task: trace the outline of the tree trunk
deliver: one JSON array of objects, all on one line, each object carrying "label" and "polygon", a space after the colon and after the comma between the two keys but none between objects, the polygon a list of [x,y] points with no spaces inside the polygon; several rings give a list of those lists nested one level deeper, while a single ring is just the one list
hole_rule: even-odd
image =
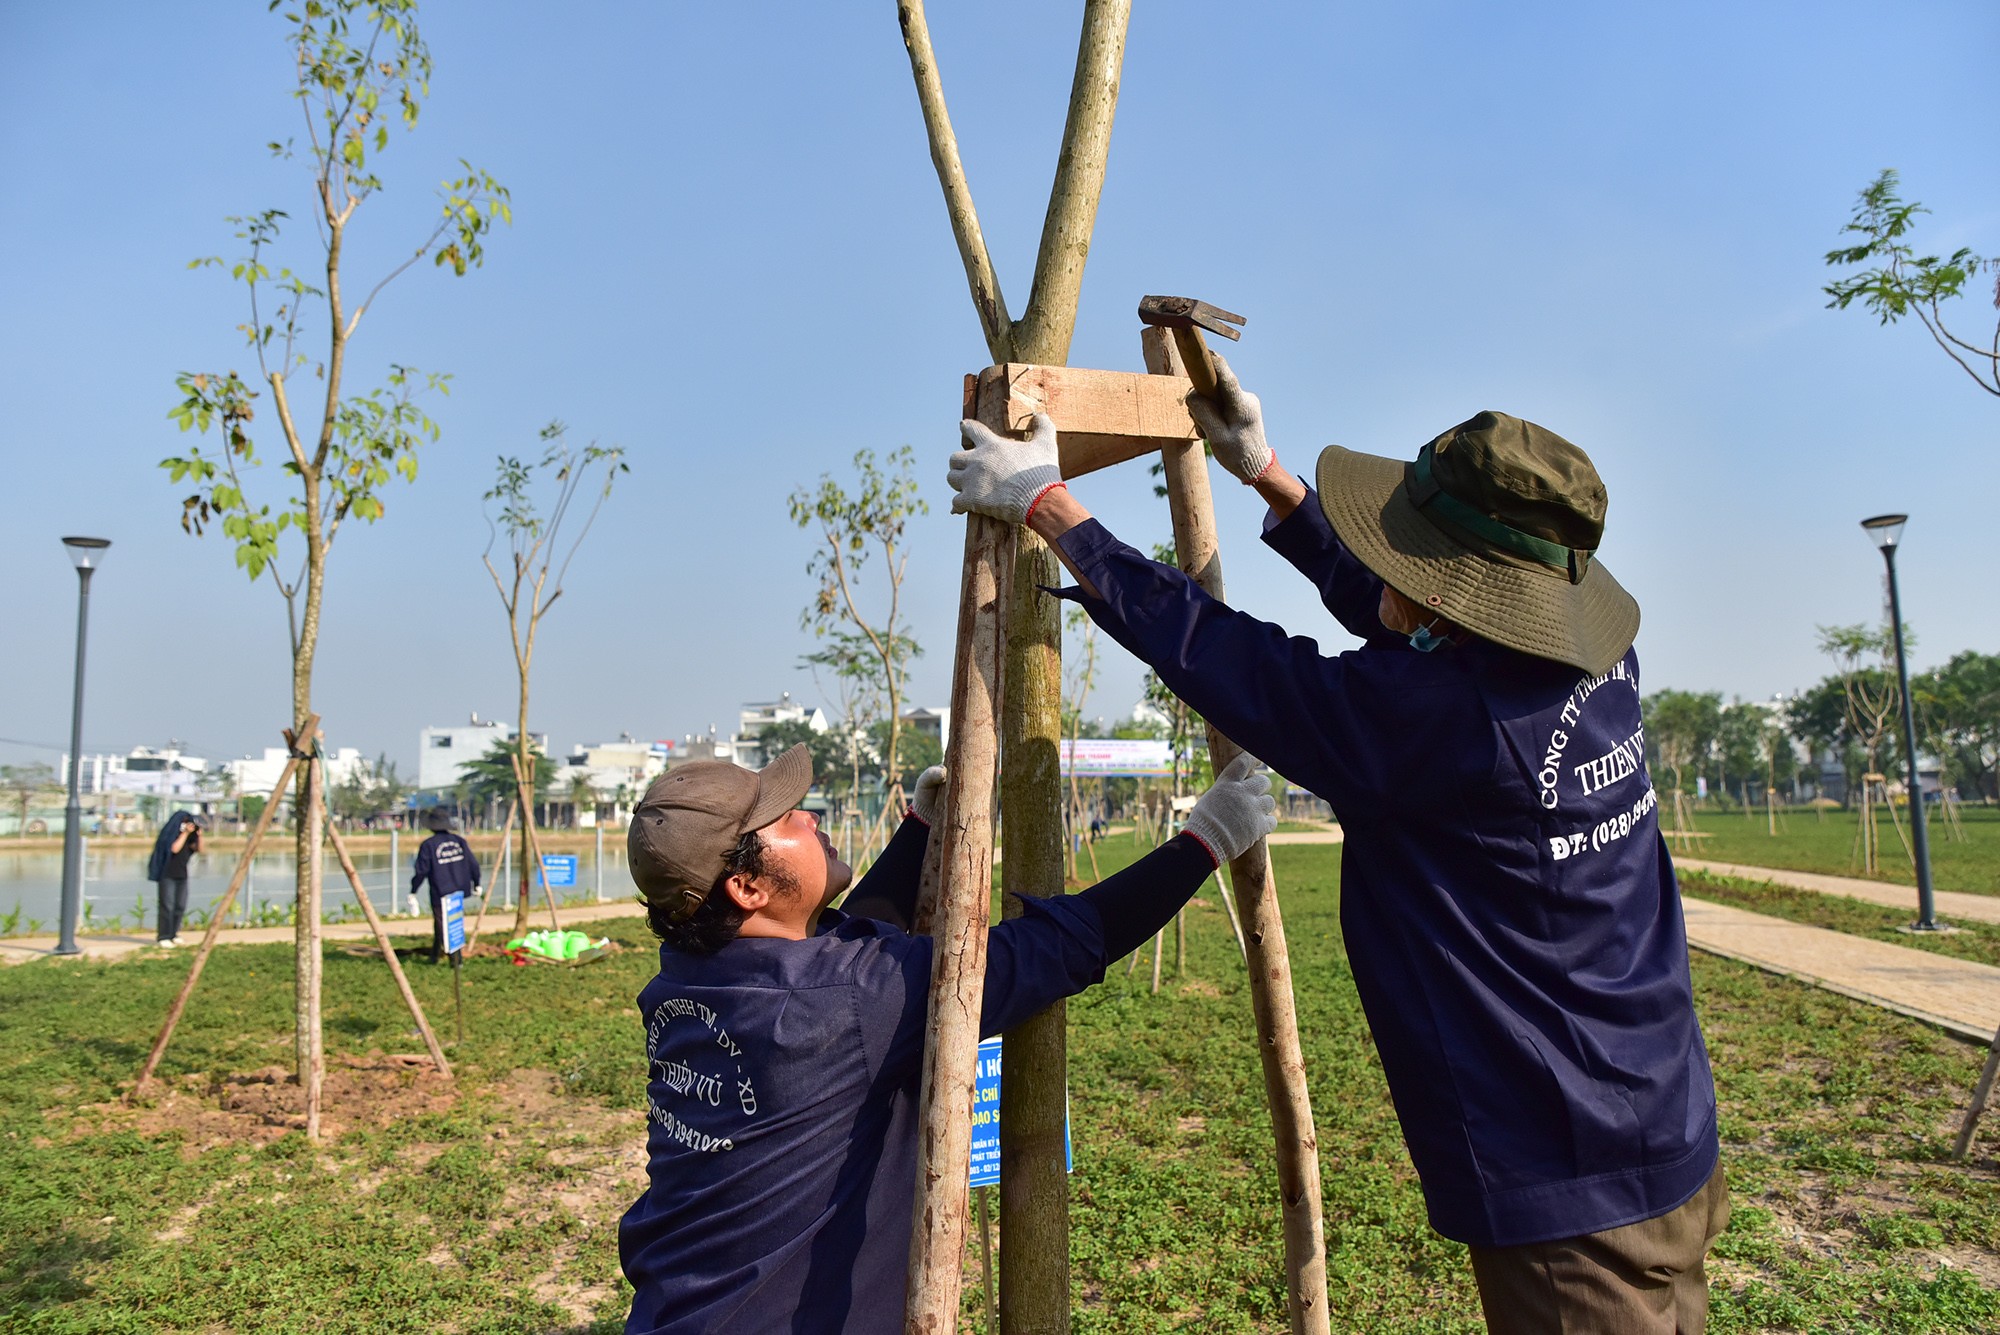
[{"label": "tree trunk", "polygon": [[[1247,950],[1254,1018],[1274,1131],[1283,1218],[1291,1328],[1295,1335],[1321,1335],[1329,1330],[1320,1166],[1289,968],[1289,956],[1266,842],[1261,839],[1229,865]],[[1165,447],[1163,455],[1179,565],[1210,595],[1221,601],[1224,591],[1205,457],[1200,443]],[[1141,336],[1147,368],[1158,375],[1177,372],[1173,340],[1164,329],[1149,329]],[[1207,729],[1212,769],[1219,774],[1242,750],[1212,726]]]},{"label": "tree trunk", "polygon": [[[1010,1031],[1003,1046],[1000,1131],[1001,1255],[999,1287],[1000,1331],[1068,1332],[1070,1305],[1068,1187],[1066,1167],[1066,1005],[1060,1001]],[[1001,865],[1004,916],[1016,916],[1024,910],[1018,896],[1045,897],[1064,893],[1064,839],[1058,738],[1061,727],[1060,605],[1040,590],[1060,578],[1053,552],[1031,532],[1020,532],[1008,618],[1001,780],[1006,853]]]},{"label": "tree trunk", "polygon": [[531,828],[534,822],[533,805],[535,789],[529,751],[528,729],[529,689],[529,660],[520,658],[519,703],[516,749],[522,820],[520,833],[519,886],[512,937],[524,936],[529,929],[532,897],[531,872]]},{"label": "tree trunk", "polygon": [[[324,829],[324,800],[320,766],[311,763],[303,767],[296,850],[299,860],[297,927],[295,934],[295,1031],[298,1080],[305,1097],[305,1129],[308,1140],[318,1140],[320,1132],[320,1109],[324,1070],[321,995],[322,955],[320,941],[322,886],[320,851]],[[317,738],[301,737],[298,746],[309,751],[317,746]]]},{"label": "tree trunk", "polygon": [[[321,939],[322,871],[320,857],[324,819],[323,777],[319,765],[301,765],[295,788],[295,1055],[297,1078],[304,1093],[307,1138],[318,1139],[321,1089],[324,1069],[321,1006]],[[318,750],[317,728],[304,732],[312,716],[311,683],[321,617],[326,550],[317,471],[305,469],[300,480],[304,491],[307,558],[305,602],[293,659],[293,726],[302,730],[296,738],[296,750],[309,754]]]}]

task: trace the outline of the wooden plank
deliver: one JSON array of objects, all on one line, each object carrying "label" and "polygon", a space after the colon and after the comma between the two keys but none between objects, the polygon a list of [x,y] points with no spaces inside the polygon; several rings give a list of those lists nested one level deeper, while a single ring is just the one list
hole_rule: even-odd
[{"label": "wooden plank", "polygon": [[[1260,839],[1230,864],[1231,891],[1236,898],[1248,968],[1253,1010],[1275,1140],[1284,1234],[1291,1330],[1294,1335],[1324,1335],[1330,1328],[1318,1145],[1306,1079],[1285,935],[1266,840]],[[1202,589],[1220,602],[1225,593],[1205,455],[1198,443],[1167,447],[1163,455],[1178,563]],[[1141,337],[1147,366],[1164,377],[1180,369],[1174,342],[1163,329],[1148,328]],[[1217,774],[1243,751],[1211,725],[1207,729],[1212,767]]]},{"label": "wooden plank", "polygon": [[919,1114],[919,1159],[907,1277],[905,1329],[908,1335],[951,1335],[957,1328],[968,1220],[971,1110],[991,908],[993,816],[1008,604],[1018,529],[978,515],[968,515],[952,691],[947,791],[930,842],[939,849],[937,881],[927,923],[922,905],[918,929],[932,936],[933,956]]},{"label": "wooden plank", "polygon": [[979,376],[979,404],[993,403],[991,425],[1013,434],[1026,434],[1034,412],[1046,412],[1057,424],[1062,476],[1073,478],[1160,450],[1163,445],[1200,439],[1183,403],[1190,384],[1185,377],[1015,363],[987,367]]}]

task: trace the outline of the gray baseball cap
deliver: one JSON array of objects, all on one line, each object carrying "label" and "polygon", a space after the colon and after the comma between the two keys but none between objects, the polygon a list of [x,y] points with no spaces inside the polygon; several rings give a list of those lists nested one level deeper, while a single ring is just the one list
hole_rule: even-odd
[{"label": "gray baseball cap", "polygon": [[801,743],[782,753],[761,770],[751,771],[724,760],[695,761],[668,771],[650,785],[634,813],[628,832],[628,864],[633,879],[647,902],[666,906],[675,922],[694,914],[726,869],[728,858],[744,834],[763,828],[800,805],[814,781],[809,749]]}]

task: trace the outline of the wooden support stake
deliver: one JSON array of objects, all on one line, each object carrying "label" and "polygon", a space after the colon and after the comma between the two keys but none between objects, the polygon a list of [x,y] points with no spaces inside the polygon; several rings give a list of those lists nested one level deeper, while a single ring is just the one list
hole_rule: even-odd
[{"label": "wooden support stake", "polygon": [[[152,1079],[216,943],[227,912],[245,881],[254,858],[280,804],[279,798],[293,778],[299,759],[295,754],[288,761],[252,831],[226,890],[212,912],[189,973],[169,1009],[162,1027],[126,1101],[130,1103]],[[308,733],[317,728],[318,716],[309,716],[305,726]]]},{"label": "wooden support stake", "polygon": [[992,888],[993,803],[1005,641],[1004,621],[1015,552],[1015,527],[973,514],[968,516],[951,699],[952,720],[944,810],[931,836],[940,859],[928,926],[933,940],[933,960],[919,1114],[919,1160],[909,1261],[905,1327],[907,1335],[949,1335],[956,1331],[968,1221],[971,1099],[976,1065]]},{"label": "wooden support stake", "polygon": [[476,944],[483,929],[483,922],[494,892],[499,887],[498,874],[501,856],[504,852],[518,806],[518,796],[510,801],[492,861],[493,883],[481,897],[480,905],[473,929],[467,940],[467,951]]},{"label": "wooden support stake", "polygon": [[[390,970],[402,999],[415,1020],[439,1074],[450,1077],[452,1073],[444,1053],[408,980],[380,918],[368,897],[360,877],[334,821],[329,818],[327,832],[337,859]],[[323,766],[323,759],[316,757],[313,764]]]},{"label": "wooden support stake", "polygon": [[1236,909],[1233,889],[1223,884],[1222,878],[1218,878],[1218,897],[1221,899],[1241,955],[1247,969],[1248,961],[1248,953],[1240,921]]},{"label": "wooden support stake", "polygon": [[[1245,940],[1254,1016],[1273,1126],[1282,1199],[1291,1329],[1294,1335],[1321,1335],[1329,1329],[1318,1143],[1308,1093],[1285,938],[1266,842],[1261,839],[1229,865]],[[1205,455],[1199,443],[1162,449],[1179,565],[1205,592],[1222,601],[1224,589]],[[1180,373],[1173,341],[1165,330],[1149,327],[1141,337],[1148,371],[1165,376]],[[1212,768],[1219,775],[1243,750],[1211,726],[1207,728]]]},{"label": "wooden support stake", "polygon": [[1976,1085],[1970,1105],[1961,1126],[1954,1151],[1954,1157],[1961,1160],[1965,1159],[1969,1151],[1978,1121],[1988,1102],[1997,1072],[2000,1068],[2000,1031],[1996,1031],[1988,1056]]}]

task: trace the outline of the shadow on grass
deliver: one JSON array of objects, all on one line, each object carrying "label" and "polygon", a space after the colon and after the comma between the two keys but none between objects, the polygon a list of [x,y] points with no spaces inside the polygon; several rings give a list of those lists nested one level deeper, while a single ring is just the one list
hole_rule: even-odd
[{"label": "shadow on grass", "polygon": [[0,1259],[0,1294],[7,1294],[5,1310],[12,1319],[88,1297],[91,1288],[80,1272],[89,1267],[108,1260],[123,1250],[113,1238],[91,1238],[68,1228],[46,1237],[11,1241]]}]

